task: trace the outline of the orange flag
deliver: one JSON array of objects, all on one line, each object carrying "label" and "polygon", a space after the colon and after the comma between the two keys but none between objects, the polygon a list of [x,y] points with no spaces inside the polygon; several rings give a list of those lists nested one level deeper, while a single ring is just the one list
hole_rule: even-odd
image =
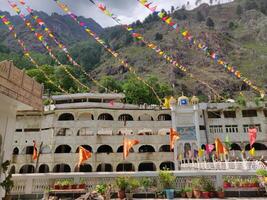
[{"label": "orange flag", "polygon": [[33,140],[34,147],[33,152],[32,158],[33,160],[37,160],[37,156],[38,158],[37,153],[37,146],[35,140]]},{"label": "orange flag", "polygon": [[125,138],[124,137],[123,144],[123,159],[127,159],[126,158],[129,154],[130,149],[135,145],[139,144],[139,141],[137,140],[132,140]]},{"label": "orange flag", "polygon": [[219,138],[216,138],[215,142],[216,152],[217,156],[221,155],[219,154],[224,154],[224,149],[225,149],[222,143]]},{"label": "orange flag", "polygon": [[83,162],[87,160],[91,157],[91,152],[87,150],[81,146],[79,148],[79,161],[78,165],[79,167],[82,163]]},{"label": "orange flag", "polygon": [[170,130],[170,149],[173,150],[174,149],[174,145],[176,141],[176,140],[180,139],[180,136],[178,132],[172,128]]}]

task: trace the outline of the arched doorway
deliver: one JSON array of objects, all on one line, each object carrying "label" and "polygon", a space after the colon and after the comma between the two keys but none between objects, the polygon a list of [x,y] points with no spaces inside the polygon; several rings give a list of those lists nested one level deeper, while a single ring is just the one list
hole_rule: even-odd
[{"label": "arched doorway", "polygon": [[71,151],[71,147],[68,145],[60,145],[56,148],[55,153],[70,153]]},{"label": "arched doorway", "polygon": [[111,146],[107,145],[101,145],[99,148],[98,146],[97,153],[113,153],[113,150]]},{"label": "arched doorway", "polygon": [[53,171],[53,172],[58,173],[67,172],[71,172],[71,169],[69,165],[67,164],[58,164],[54,166]]},{"label": "arched doorway", "polygon": [[39,169],[39,173],[49,173],[49,166],[45,164],[41,164],[43,165],[40,165]]},{"label": "arched doorway", "polygon": [[111,164],[106,163],[102,163],[98,165],[97,168],[97,172],[112,172],[113,170],[113,168]]},{"label": "arched doorway", "polygon": [[60,115],[58,119],[58,121],[73,121],[74,119],[74,118],[73,114],[69,113],[64,113]]},{"label": "arched doorway", "polygon": [[134,165],[131,163],[120,163],[119,165],[118,163],[116,170],[117,172],[128,171],[135,171]]},{"label": "arched doorway", "polygon": [[155,150],[153,146],[149,145],[141,145],[143,146],[139,147],[139,153],[154,152],[155,152]]},{"label": "arched doorway", "polygon": [[160,170],[168,169],[169,170],[174,170],[175,168],[174,163],[170,161],[166,161],[168,162],[162,162],[160,165]]},{"label": "arched doorway", "polygon": [[76,166],[75,168],[75,172],[92,172],[92,166],[89,164],[83,164],[81,165],[79,166],[81,167]]},{"label": "arched doorway", "polygon": [[142,162],[144,163],[140,163],[138,167],[138,171],[156,171],[156,165],[152,162]]},{"label": "arched doorway", "polygon": [[24,165],[20,168],[19,173],[22,174],[34,173],[35,169],[33,165]]}]

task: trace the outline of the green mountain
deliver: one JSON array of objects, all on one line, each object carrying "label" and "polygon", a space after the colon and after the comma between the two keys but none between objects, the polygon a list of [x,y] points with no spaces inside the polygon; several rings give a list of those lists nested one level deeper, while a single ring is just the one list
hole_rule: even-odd
[{"label": "green mountain", "polygon": [[[267,0],[237,0],[231,3],[211,6],[204,4],[193,10],[189,11],[182,9],[172,11],[171,15],[178,24],[187,26],[198,40],[202,41],[215,50],[227,61],[235,66],[258,86],[266,89],[267,81]],[[118,26],[103,29],[91,19],[87,19],[88,25],[105,39],[113,49],[120,53],[122,58],[128,61],[134,68],[140,76],[152,82],[162,96],[170,93],[179,94],[183,91],[187,95],[197,95],[204,98],[212,95],[209,89],[172,66],[143,44],[133,39],[122,27]],[[252,90],[244,84],[226,72],[222,67],[215,64],[205,55],[185,41],[172,29],[156,16],[150,15],[142,22],[138,21],[132,24],[135,30],[143,34],[146,39],[154,42],[185,66],[202,81],[206,81],[222,95],[228,98],[235,98],[241,91],[249,97],[253,94]],[[122,65],[93,40],[88,38],[79,27],[76,27],[68,17],[55,14],[49,16],[44,13],[40,13],[47,23],[55,31],[59,38],[68,45],[73,56],[85,69],[110,89],[122,91],[130,88],[127,81],[135,82],[126,68]],[[16,61],[20,66],[30,70],[29,74],[42,80],[40,76],[33,70],[31,64],[16,55],[21,55],[15,42],[11,38],[6,30],[0,24],[0,60],[8,58]],[[55,65],[42,50],[34,38],[30,37],[17,17],[11,17],[19,31],[19,35],[30,44],[35,58],[42,64]],[[78,70],[70,67],[80,80],[89,85],[95,90],[99,89]],[[64,55],[60,52],[56,52],[62,62],[68,64]],[[53,70],[49,69],[52,76],[56,74]],[[69,85],[67,89],[78,90]]]}]

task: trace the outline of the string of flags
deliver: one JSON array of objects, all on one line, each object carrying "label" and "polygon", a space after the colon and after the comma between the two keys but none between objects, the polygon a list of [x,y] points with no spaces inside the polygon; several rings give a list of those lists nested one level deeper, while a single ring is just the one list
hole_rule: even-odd
[{"label": "string of flags", "polygon": [[109,91],[109,89],[104,86],[100,83],[84,70],[82,66],[76,62],[70,54],[69,50],[67,48],[62,42],[58,40],[54,33],[51,31],[42,18],[34,14],[34,10],[28,5],[26,4],[24,0],[19,0],[20,4],[26,7],[26,9],[34,21],[41,27],[43,31],[47,33],[47,34],[57,45],[65,54],[69,62],[74,66],[78,67],[83,73],[86,76],[90,79],[97,85],[104,89],[106,90],[104,91]]},{"label": "string of flags", "polygon": [[60,1],[61,0],[54,0],[59,7],[66,13],[77,23],[91,36],[101,45],[103,46],[105,50],[106,50],[119,60],[121,64],[125,66],[132,74],[134,74],[137,79],[138,80],[143,82],[147,87],[151,89],[151,90],[154,94],[160,103],[162,103],[162,102],[159,96],[153,87],[150,85],[143,79],[139,76],[138,76],[133,67],[128,64],[128,62],[120,58],[119,54],[110,48],[103,39],[102,39],[87,26],[86,25],[84,22],[78,20],[78,17],[72,12],[70,10],[68,6]]},{"label": "string of flags", "polygon": [[60,66],[62,66],[63,70],[79,85],[82,87],[88,89],[86,90],[90,90],[90,88],[82,83],[76,78],[72,75],[72,73],[68,70],[66,66],[65,66],[58,60],[54,54],[53,55],[52,49],[45,40],[44,35],[38,32],[32,25],[30,21],[26,19],[25,15],[22,13],[20,9],[17,5],[17,4],[8,0],[8,2],[10,6],[24,22],[26,26],[35,36],[38,40],[48,52],[50,57]]},{"label": "string of flags", "polygon": [[204,81],[199,80],[196,76],[188,71],[188,69],[179,62],[178,62],[170,56],[164,51],[155,44],[146,40],[142,34],[136,32],[132,27],[128,25],[124,25],[121,23],[119,18],[114,14],[109,11],[103,3],[96,3],[96,2],[92,0],[93,1],[89,0],[97,7],[106,15],[110,17],[116,22],[121,25],[130,33],[132,37],[138,40],[143,42],[146,46],[154,51],[160,56],[164,58],[167,62],[173,64],[171,65],[179,69],[193,79],[201,83],[211,90],[215,95],[222,99],[224,99],[223,97],[219,95],[219,94],[214,88]]},{"label": "string of flags", "polygon": [[187,41],[192,45],[194,45],[199,49],[201,50],[208,56],[216,63],[223,67],[223,68],[234,76],[238,79],[242,80],[242,81],[253,89],[260,94],[261,98],[264,98],[266,92],[262,89],[253,84],[251,80],[244,76],[241,72],[237,70],[237,67],[233,66],[225,61],[223,61],[222,57],[212,49],[206,45],[200,42],[195,38],[193,36],[190,32],[186,27],[179,27],[179,25],[173,21],[172,17],[171,17],[165,12],[160,12],[156,11],[157,7],[158,6],[152,6],[153,2],[145,0],[137,0],[138,2],[148,9],[153,13],[157,14],[159,18],[170,26],[175,30],[181,34],[183,38]]},{"label": "string of flags", "polygon": [[64,90],[61,86],[57,84],[51,79],[49,77],[46,73],[37,63],[32,57],[30,53],[30,52],[25,45],[24,41],[18,38],[16,31],[15,33],[15,28],[14,26],[8,18],[4,15],[3,14],[0,18],[3,24],[6,25],[14,39],[16,40],[23,51],[23,55],[30,60],[30,61],[37,69],[41,71],[44,76],[48,81],[50,83],[62,92],[66,94],[68,93],[68,92]]}]

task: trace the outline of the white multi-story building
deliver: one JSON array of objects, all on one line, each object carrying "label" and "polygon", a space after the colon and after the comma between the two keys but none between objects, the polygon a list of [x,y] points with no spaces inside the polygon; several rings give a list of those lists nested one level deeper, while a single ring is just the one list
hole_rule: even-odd
[{"label": "white multi-story building", "polygon": [[[255,125],[258,129],[257,141],[254,146],[259,155],[266,153],[267,137],[267,111],[264,105],[258,107],[251,105],[243,108],[231,103],[223,103],[217,104],[201,103],[194,97],[190,100],[183,96],[177,100],[171,99],[171,109],[163,109],[157,106],[138,106],[121,103],[124,94],[99,94],[90,93],[86,94],[80,94],[52,96],[53,104],[45,107],[45,112],[24,111],[17,113],[17,122],[15,136],[13,140],[13,155],[11,171],[16,173],[79,172],[87,172],[146,171],[153,171],[165,168],[175,169],[177,157],[181,154],[183,158],[187,158],[189,150],[193,151],[208,143],[213,144],[216,137],[220,137],[223,142],[227,134],[232,142],[232,149],[237,151],[244,147],[249,151],[249,145],[247,132],[249,125]],[[124,137],[140,140],[138,145],[134,146],[127,159],[123,161],[122,150],[122,142]],[[79,168],[77,167],[78,157],[78,149],[81,145],[92,152],[92,157]],[[181,138],[176,144],[174,152],[170,151],[168,132],[172,126],[181,134]],[[41,152],[38,162],[32,160],[33,146],[32,140],[36,141]]]}]

